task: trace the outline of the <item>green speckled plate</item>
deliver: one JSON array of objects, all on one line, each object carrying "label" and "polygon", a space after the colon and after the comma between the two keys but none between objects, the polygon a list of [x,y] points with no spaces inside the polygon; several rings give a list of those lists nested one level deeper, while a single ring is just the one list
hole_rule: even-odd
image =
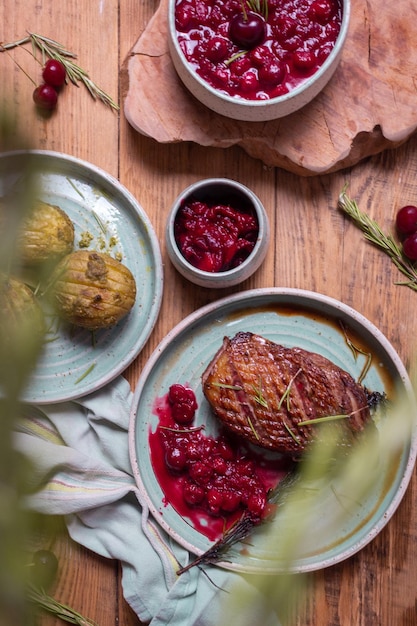
[{"label": "green speckled plate", "polygon": [[[201,389],[201,375],[221,344],[224,336],[232,336],[239,331],[252,331],[289,347],[298,346],[321,354],[352,374],[356,380],[364,368],[366,357],[361,354],[355,359],[339,323],[343,322],[357,342],[367,347],[372,353],[372,362],[363,383],[369,390],[392,393],[394,382],[411,394],[411,387],[406,370],[395,351],[379,330],[357,312],[338,301],[309,291],[275,288],[243,292],[213,303],[195,312],[174,328],[160,344],[147,363],[135,390],[130,422],[129,443],[131,462],[137,484],[154,517],[165,530],[184,547],[198,555],[210,547],[210,541],[192,526],[191,521],[180,516],[166,500],[153,471],[148,440],[150,431],[154,432],[159,420],[155,412],[155,400],[165,395],[170,385],[177,382],[188,384],[195,390],[198,402],[197,423],[206,423],[206,432],[216,432],[216,424]],[[324,492],[315,504],[317,508],[317,527],[310,528],[298,550],[298,556],[293,566],[295,571],[312,571],[340,562],[358,551],[374,538],[390,519],[404,495],[413,470],[416,454],[416,439],[413,431],[410,441],[402,447],[395,462],[382,464],[380,477],[375,488],[355,508],[354,514],[343,516],[339,525],[328,524],[334,514],[341,507],[340,498],[330,489]],[[280,525],[279,513],[272,522],[260,527],[243,549],[232,549],[229,560],[221,562],[222,567],[245,572],[280,572],[285,568],[279,558],[274,556],[274,545],[279,545]]]},{"label": "green speckled plate", "polygon": [[47,342],[37,366],[24,393],[23,401],[41,404],[58,402],[83,396],[102,387],[117,376],[133,361],[145,344],[153,328],[159,313],[163,287],[163,272],[159,245],[148,217],[135,198],[116,179],[93,165],[64,154],[46,151],[35,151],[27,153],[16,152],[0,155],[0,198],[24,182],[19,165],[23,153],[29,156],[30,171],[34,176],[39,190],[38,197],[47,202],[61,207],[73,221],[75,228],[75,250],[86,232],[90,240],[88,249],[107,252],[113,256],[117,254],[134,275],[137,286],[137,299],[129,315],[114,327],[96,332],[93,343],[91,332],[81,329],[70,332],[60,329],[50,337],[51,341]]}]

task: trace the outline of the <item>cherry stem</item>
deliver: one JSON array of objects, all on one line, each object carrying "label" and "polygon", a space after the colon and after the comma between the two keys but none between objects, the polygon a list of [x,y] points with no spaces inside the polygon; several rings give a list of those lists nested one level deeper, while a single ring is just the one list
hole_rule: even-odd
[{"label": "cherry stem", "polygon": [[242,12],[243,12],[244,20],[247,21],[248,19],[248,17],[246,7],[246,0],[241,0]]},{"label": "cherry stem", "polygon": [[36,83],[32,78],[25,70],[13,57],[8,50],[8,49],[2,46],[0,46],[0,47],[2,50],[3,51],[7,53],[7,54],[16,65],[29,79],[33,84],[36,88]]}]

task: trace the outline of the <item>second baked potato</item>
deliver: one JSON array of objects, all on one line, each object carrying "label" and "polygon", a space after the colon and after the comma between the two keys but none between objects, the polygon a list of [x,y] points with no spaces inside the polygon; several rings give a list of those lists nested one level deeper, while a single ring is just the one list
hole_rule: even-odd
[{"label": "second baked potato", "polygon": [[109,327],[115,324],[128,314],[134,304],[136,297],[136,282],[130,270],[123,264],[107,254],[85,250],[80,250],[71,253],[62,259],[58,264],[52,277],[51,290],[55,308],[60,317],[72,324],[92,330]]}]

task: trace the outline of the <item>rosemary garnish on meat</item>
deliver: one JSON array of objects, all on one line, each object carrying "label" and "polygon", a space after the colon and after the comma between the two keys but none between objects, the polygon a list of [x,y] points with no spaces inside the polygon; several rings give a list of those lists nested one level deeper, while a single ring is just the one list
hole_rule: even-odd
[{"label": "rosemary garnish on meat", "polygon": [[282,407],[283,403],[286,399],[286,407],[288,412],[290,409],[290,391],[296,377],[303,371],[300,367],[298,370],[290,380],[287,386],[283,395],[282,396],[278,405],[278,409],[279,411]]},{"label": "rosemary garnish on meat", "polygon": [[348,413],[340,414],[328,415],[302,421],[297,424],[298,427],[301,426],[311,425],[320,423],[327,422],[335,421],[352,417],[354,414],[359,413],[367,408],[367,406],[363,407],[360,407]]},{"label": "rosemary garnish on meat", "polygon": [[243,391],[243,389],[241,386],[237,385],[231,385],[231,384],[212,382],[214,383],[210,383],[212,386],[221,388],[226,389],[238,391]]},{"label": "rosemary garnish on meat", "polygon": [[300,444],[299,438],[298,438],[292,430],[287,423],[285,419],[283,419],[282,422],[285,428],[294,441],[298,444]]},{"label": "rosemary garnish on meat", "polygon": [[403,282],[396,282],[395,284],[407,286],[413,290],[417,291],[417,271],[416,266],[405,258],[399,245],[392,236],[384,233],[376,221],[375,221],[359,209],[357,203],[346,195],[346,186],[339,196],[338,205],[353,221],[362,231],[367,240],[387,254],[400,272],[407,277],[407,281]]},{"label": "rosemary garnish on meat", "polygon": [[254,398],[255,402],[265,408],[268,408],[268,404],[266,400],[263,395],[262,382],[261,376],[259,379],[259,385],[257,386],[253,385],[252,387],[254,391]]},{"label": "rosemary garnish on meat", "polygon": [[256,439],[258,440],[260,439],[259,435],[256,430],[251,419],[249,415],[247,415],[247,420],[250,427]]}]

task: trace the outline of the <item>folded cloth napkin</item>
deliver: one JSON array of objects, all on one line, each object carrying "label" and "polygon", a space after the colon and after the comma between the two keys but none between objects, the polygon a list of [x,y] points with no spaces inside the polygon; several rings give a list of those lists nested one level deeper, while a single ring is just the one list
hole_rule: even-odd
[{"label": "folded cloth napkin", "polygon": [[[75,401],[39,407],[26,407],[22,421],[15,434],[15,445],[32,463],[30,495],[25,498],[25,506],[45,514],[64,515],[69,533],[73,540],[102,556],[119,560],[122,565],[122,583],[124,596],[141,621],[150,622],[152,626],[220,626],[233,621],[234,626],[247,625],[280,626],[275,612],[267,608],[268,602],[251,578],[216,567],[192,568],[180,576],[175,575],[179,564],[186,565],[192,556],[165,533],[153,520],[132,476],[128,450],[128,426],[132,393],[126,380],[121,376],[103,389]],[[239,594],[239,608],[233,603],[234,590]]]}]

